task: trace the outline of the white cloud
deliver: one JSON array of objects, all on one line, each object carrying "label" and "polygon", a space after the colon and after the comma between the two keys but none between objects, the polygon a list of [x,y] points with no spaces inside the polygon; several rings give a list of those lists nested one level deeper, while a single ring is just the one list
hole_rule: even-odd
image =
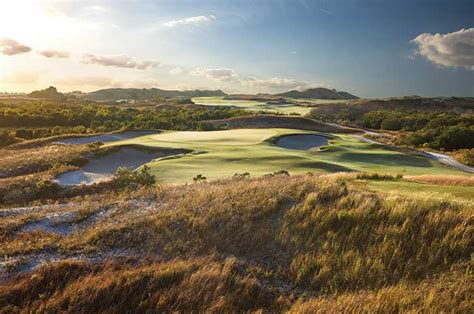
[{"label": "white cloud", "polygon": [[276,77],[268,79],[259,79],[255,77],[251,77],[240,81],[243,86],[256,87],[260,87],[274,89],[302,89],[311,87],[314,84],[310,84],[309,82],[292,79],[286,78],[280,78]]},{"label": "white cloud", "polygon": [[198,68],[189,73],[192,75],[199,76],[203,76],[209,79],[217,80],[222,81],[230,81],[234,80],[238,77],[237,76],[236,72],[232,69],[226,68],[214,68],[216,69],[208,68]]},{"label": "white cloud", "polygon": [[456,32],[444,34],[436,34],[424,33],[419,35],[410,42],[417,44],[418,48],[417,53],[423,56],[433,63],[439,65],[449,67],[465,67],[463,68],[474,70],[474,28],[470,28],[468,29],[462,29]]},{"label": "white cloud", "polygon": [[15,40],[8,38],[0,38],[0,53],[11,56],[12,55],[14,55],[26,53],[32,50],[31,47],[23,45],[19,43]]},{"label": "white cloud", "polygon": [[70,57],[70,53],[65,51],[61,51],[50,49],[47,50],[37,51],[37,53],[47,58],[68,58]]},{"label": "white cloud", "polygon": [[174,75],[179,75],[184,73],[184,70],[180,67],[176,67],[172,69],[168,72],[171,74]]},{"label": "white cloud", "polygon": [[217,18],[213,15],[206,16],[202,15],[200,16],[196,16],[182,19],[169,21],[162,24],[163,26],[171,28],[179,26],[190,25],[196,25],[210,22],[211,21],[216,19]]},{"label": "white cloud", "polygon": [[124,68],[133,68],[143,70],[154,67],[158,66],[160,62],[153,61],[147,60],[149,61],[137,61],[130,57],[125,55],[105,56],[98,56],[91,54],[84,54],[82,62],[88,64],[96,64],[106,66],[110,66]]}]

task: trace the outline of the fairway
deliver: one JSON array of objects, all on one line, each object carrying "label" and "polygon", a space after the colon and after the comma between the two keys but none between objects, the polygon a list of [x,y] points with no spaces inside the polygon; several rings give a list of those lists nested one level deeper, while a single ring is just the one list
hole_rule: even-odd
[{"label": "fairway", "polygon": [[213,97],[198,97],[192,98],[192,101],[197,104],[203,105],[214,106],[224,106],[235,107],[251,111],[265,111],[270,113],[291,114],[295,114],[304,116],[310,112],[312,108],[307,106],[291,104],[268,104],[264,102],[258,101],[236,100],[227,100],[219,96]]},{"label": "fairway", "polygon": [[413,182],[401,181],[370,181],[367,185],[368,188],[375,191],[395,193],[401,194],[426,193],[431,193],[443,195],[448,195],[450,199],[454,199],[474,201],[474,187],[470,186],[443,186],[431,184]]},{"label": "fairway", "polygon": [[[159,134],[146,136],[107,144],[106,146],[133,144],[156,147],[190,149],[192,153],[174,157],[170,157],[156,160],[148,163],[159,183],[179,183],[192,182],[192,178],[199,174],[206,176],[210,180],[228,178],[237,173],[249,172],[251,176],[259,176],[281,170],[286,170],[293,174],[301,174],[309,172],[318,173],[326,173],[348,171],[375,172],[397,174],[465,174],[457,170],[450,168],[430,159],[404,153],[379,145],[361,142],[350,135],[344,135],[324,134],[315,132],[292,129],[238,129],[234,130],[195,132],[165,131]],[[286,149],[273,145],[277,137],[293,134],[315,134],[324,135],[329,138],[329,144],[319,151]]]}]

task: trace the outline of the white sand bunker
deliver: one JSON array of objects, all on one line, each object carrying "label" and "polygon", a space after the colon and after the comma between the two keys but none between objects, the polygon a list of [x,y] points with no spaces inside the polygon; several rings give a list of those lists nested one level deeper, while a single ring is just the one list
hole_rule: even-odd
[{"label": "white sand bunker", "polygon": [[128,131],[119,133],[99,135],[86,137],[73,137],[67,138],[57,141],[57,143],[64,144],[87,144],[99,142],[105,143],[129,139],[137,137],[160,133],[155,131]]},{"label": "white sand bunker", "polygon": [[298,135],[290,135],[281,137],[277,140],[276,145],[283,148],[290,149],[303,150],[307,150],[318,147],[323,146],[328,144],[328,138],[322,136],[310,134],[300,134]]},{"label": "white sand bunker", "polygon": [[151,150],[147,149],[127,146],[123,146],[118,148],[107,154],[90,159],[88,163],[79,170],[63,173],[55,179],[57,183],[64,186],[79,185],[84,184],[88,185],[111,179],[118,167],[125,167],[135,169],[155,159],[175,155],[182,154],[188,152],[187,150],[175,149],[155,149]]}]

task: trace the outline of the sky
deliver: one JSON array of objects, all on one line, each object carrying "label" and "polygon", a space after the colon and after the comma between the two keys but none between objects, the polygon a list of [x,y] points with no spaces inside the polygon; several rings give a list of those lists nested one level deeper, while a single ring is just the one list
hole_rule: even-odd
[{"label": "sky", "polygon": [[287,0],[236,0],[232,1],[220,0],[154,0],[46,1],[1,0],[0,5],[0,91],[27,92],[53,85],[63,92],[78,90],[86,92],[111,87],[121,87],[177,89],[221,89],[228,93],[271,93],[315,87],[326,87],[349,92],[360,97],[383,97],[409,95],[432,96],[474,96],[474,1],[454,0]]}]

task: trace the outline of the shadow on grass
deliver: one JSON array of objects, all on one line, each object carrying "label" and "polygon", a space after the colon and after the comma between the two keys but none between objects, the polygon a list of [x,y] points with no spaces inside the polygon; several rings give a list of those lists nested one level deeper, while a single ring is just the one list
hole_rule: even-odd
[{"label": "shadow on grass", "polygon": [[356,170],[354,170],[341,165],[325,162],[315,161],[308,161],[306,162],[301,162],[293,164],[292,166],[298,167],[311,168],[319,169],[323,169],[329,172],[351,172]]},{"label": "shadow on grass", "polygon": [[399,154],[377,153],[350,153],[342,153],[338,159],[344,161],[368,163],[378,164],[382,165],[399,166],[426,167],[433,167],[433,165],[425,158],[408,155]]}]

